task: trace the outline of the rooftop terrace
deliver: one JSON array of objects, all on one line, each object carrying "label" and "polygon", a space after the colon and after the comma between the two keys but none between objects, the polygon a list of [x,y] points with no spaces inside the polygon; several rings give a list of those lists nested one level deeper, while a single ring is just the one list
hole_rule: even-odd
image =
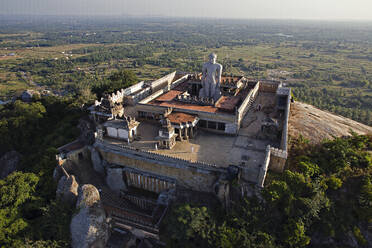
[{"label": "rooftop terrace", "polygon": [[[248,94],[251,88],[246,88],[242,90],[239,89],[238,94],[229,96],[224,94],[215,104],[203,104],[200,102],[194,100],[196,96],[190,96],[190,102],[180,101],[178,98],[189,89],[190,84],[198,83],[194,79],[190,79],[186,81],[181,83],[169,91],[162,94],[148,102],[147,104],[156,106],[169,107],[190,110],[206,112],[213,113],[220,113],[235,114],[235,109],[238,108]],[[238,85],[242,86],[241,77],[223,77],[221,87],[225,85]]]}]

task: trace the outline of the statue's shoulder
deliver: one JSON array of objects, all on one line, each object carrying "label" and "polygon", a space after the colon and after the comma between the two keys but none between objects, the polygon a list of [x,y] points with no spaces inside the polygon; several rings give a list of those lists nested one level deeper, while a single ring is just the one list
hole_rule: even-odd
[{"label": "statue's shoulder", "polygon": [[221,64],[217,63],[215,64],[218,69],[222,69],[223,66]]},{"label": "statue's shoulder", "polygon": [[211,65],[211,63],[209,62],[205,62],[203,65],[203,67],[207,67]]}]

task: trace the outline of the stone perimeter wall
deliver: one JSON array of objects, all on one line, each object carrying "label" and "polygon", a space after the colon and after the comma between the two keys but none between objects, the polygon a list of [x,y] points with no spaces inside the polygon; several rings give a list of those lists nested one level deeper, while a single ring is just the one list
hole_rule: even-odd
[{"label": "stone perimeter wall", "polygon": [[109,163],[116,166],[121,167],[134,169],[145,172],[149,172],[159,176],[159,178],[163,177],[167,177],[175,180],[177,185],[193,190],[213,193],[213,186],[218,180],[222,174],[227,174],[227,168],[220,168],[216,166],[202,163],[194,163],[189,161],[138,150],[132,149],[128,147],[113,145],[102,142],[96,142],[94,146],[99,152],[103,159]]},{"label": "stone perimeter wall", "polygon": [[290,92],[287,98],[287,103],[284,116],[282,134],[281,140],[280,149],[271,147],[271,154],[270,169],[277,172],[283,172],[288,155],[288,124],[290,112],[290,105],[291,95]]},{"label": "stone perimeter wall", "polygon": [[291,90],[287,98],[287,104],[284,117],[283,126],[283,130],[282,135],[281,144],[280,148],[285,151],[287,151],[288,139],[288,126],[290,111],[291,94]]},{"label": "stone perimeter wall", "polygon": [[271,150],[270,146],[267,146],[266,150],[266,154],[265,158],[264,163],[260,169],[258,177],[258,186],[262,188],[264,187],[265,177],[266,179],[267,171],[268,171],[271,158]]},{"label": "stone perimeter wall", "polygon": [[258,91],[260,87],[260,82],[257,82],[255,86],[249,93],[241,105],[238,110],[237,117],[237,126],[240,127],[240,124],[243,118],[248,111],[250,107],[254,101],[257,95]]}]

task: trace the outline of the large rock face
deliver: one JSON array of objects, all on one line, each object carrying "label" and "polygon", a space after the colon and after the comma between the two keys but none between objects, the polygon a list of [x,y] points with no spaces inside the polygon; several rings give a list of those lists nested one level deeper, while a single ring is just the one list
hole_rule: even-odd
[{"label": "large rock face", "polygon": [[79,186],[76,180],[74,175],[69,175],[71,176],[62,176],[59,180],[56,193],[57,198],[61,199],[65,202],[73,206],[76,202],[78,194],[78,186]]},{"label": "large rock face", "polygon": [[91,159],[94,170],[99,173],[104,174],[104,169],[103,162],[99,153],[95,148],[90,148],[91,155]]},{"label": "large rock face", "polygon": [[110,189],[117,193],[121,190],[127,190],[127,187],[123,180],[122,169],[118,168],[108,168],[107,171],[106,182]]},{"label": "large rock face", "polygon": [[86,184],[79,188],[79,193],[78,200],[76,206],[79,211],[76,215],[74,215],[71,221],[70,228],[72,243],[72,248],[86,248],[91,247],[100,248],[104,248],[108,240],[109,236],[109,229],[108,224],[106,220],[106,215],[100,201],[100,196],[98,190],[94,186],[89,184]]},{"label": "large rock face", "polygon": [[88,120],[80,119],[79,121],[78,128],[80,129],[81,133],[78,139],[86,145],[91,145],[93,144],[95,140],[94,133],[95,129],[95,125],[90,121]]},{"label": "large rock face", "polygon": [[6,177],[10,174],[18,169],[18,165],[21,159],[21,154],[15,151],[11,151],[6,153],[0,158],[0,179],[2,179]]},{"label": "large rock face", "polygon": [[339,136],[350,135],[350,128],[354,131],[359,134],[372,134],[372,127],[365,125],[347,118],[324,111],[318,109],[314,106],[299,102],[291,103],[291,111],[289,119],[289,135],[293,137],[297,137],[301,134],[302,135],[313,143],[317,143],[321,141],[325,138],[332,139],[332,136]]}]

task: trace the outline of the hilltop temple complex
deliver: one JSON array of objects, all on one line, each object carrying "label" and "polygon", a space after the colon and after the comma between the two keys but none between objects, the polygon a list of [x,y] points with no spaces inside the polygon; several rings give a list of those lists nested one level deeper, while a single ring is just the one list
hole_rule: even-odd
[{"label": "hilltop temple complex", "polygon": [[158,238],[159,226],[170,206],[170,202],[180,199],[189,199],[190,195],[202,198],[208,195],[227,209],[232,196],[251,194],[263,187],[268,170],[282,172],[287,158],[288,122],[290,110],[291,90],[275,80],[257,80],[244,77],[224,75],[222,66],[216,62],[216,54],[211,54],[208,62],[204,64],[201,73],[187,73],[173,72],[157,80],[150,82],[140,82],[128,88],[105,95],[89,108],[91,121],[94,125],[94,139],[91,144],[84,144],[79,140],[59,148],[60,153],[57,158],[60,167],[67,173],[73,173],[80,164],[88,162],[102,181],[95,186],[100,190],[105,212],[111,217],[114,227],[129,230],[140,230],[151,237]]}]

